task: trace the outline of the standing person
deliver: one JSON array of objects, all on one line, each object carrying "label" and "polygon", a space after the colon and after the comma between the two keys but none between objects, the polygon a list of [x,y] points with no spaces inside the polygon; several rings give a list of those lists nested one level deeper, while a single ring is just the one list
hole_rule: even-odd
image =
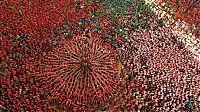
[{"label": "standing person", "polygon": [[0,105],[0,109],[2,109],[6,110],[6,108],[4,106]]},{"label": "standing person", "polygon": [[184,106],[185,110],[190,111],[188,112],[192,112],[193,109],[192,102],[190,99],[184,102]]}]

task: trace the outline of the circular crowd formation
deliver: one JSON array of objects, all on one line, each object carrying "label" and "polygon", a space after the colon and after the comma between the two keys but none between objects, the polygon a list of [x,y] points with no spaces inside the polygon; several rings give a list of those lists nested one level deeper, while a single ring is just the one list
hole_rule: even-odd
[{"label": "circular crowd formation", "polygon": [[[183,111],[198,112],[200,107],[200,62],[194,58],[194,54],[188,49],[182,41],[181,35],[177,34],[174,27],[174,23],[165,24],[172,18],[165,17],[159,18],[152,9],[155,4],[149,4],[142,0],[78,0],[42,1],[38,0],[32,1],[20,1],[4,1],[0,2],[0,95],[0,112],[25,111],[33,111],[44,112],[62,111],[71,112],[86,111],[90,112],[99,111],[120,111],[131,112],[138,111],[145,112],[149,111],[156,112]],[[191,24],[189,30],[195,27],[195,30],[199,28],[198,17],[198,1],[191,0],[191,4],[180,2],[183,5],[177,5],[177,2],[169,1],[165,4],[175,10],[173,20],[181,19]],[[184,13],[192,14],[191,22]],[[199,46],[199,41],[197,38],[195,46]],[[190,6],[195,6],[194,11]],[[181,25],[179,31],[183,29]]]},{"label": "circular crowd formation", "polygon": [[75,104],[80,106],[89,105],[87,104],[93,105],[102,104],[115,95],[117,91],[117,85],[119,78],[117,75],[116,53],[114,49],[106,45],[100,38],[94,37],[90,37],[90,38],[82,36],[76,36],[67,41],[64,39],[51,51],[47,55],[41,59],[41,64],[35,64],[35,71],[32,75],[36,77],[36,81],[42,82],[38,85],[45,89],[43,94],[47,94],[48,100],[54,100],[63,106],[70,106]]}]

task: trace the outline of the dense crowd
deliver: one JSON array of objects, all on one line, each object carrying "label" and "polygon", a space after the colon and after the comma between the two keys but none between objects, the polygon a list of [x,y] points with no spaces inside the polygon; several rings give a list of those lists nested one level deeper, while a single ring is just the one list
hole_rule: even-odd
[{"label": "dense crowd", "polygon": [[[131,32],[128,39],[130,44],[126,46],[124,50],[126,51],[124,58],[124,67],[127,72],[127,84],[129,83],[132,91],[128,94],[135,99],[138,110],[142,111],[146,110],[163,111],[179,111],[183,110],[194,111],[198,111],[200,107],[198,99],[199,95],[199,83],[200,85],[199,74],[200,66],[199,61],[195,60],[192,53],[186,48],[177,35],[172,33],[172,28],[168,27],[161,27],[155,30],[152,29],[148,31],[140,28],[135,32]],[[144,91],[142,92],[140,87],[144,87]],[[151,23],[153,27],[156,24]],[[130,87],[127,86],[128,90],[130,90]],[[135,86],[138,82],[139,86]]]},{"label": "dense crowd", "polygon": [[[103,2],[108,9],[95,2],[84,5],[76,1],[70,6],[67,1],[62,1],[58,3],[50,2],[45,3],[41,2],[23,3],[23,5],[17,2],[13,3],[3,2],[6,8],[2,13],[2,18],[8,19],[8,21],[1,20],[3,26],[9,25],[3,28],[0,34],[0,111],[56,111],[60,110],[71,111],[93,111],[99,107],[103,111],[109,110],[118,111],[178,111],[184,111],[184,110],[197,112],[200,107],[200,62],[194,59],[192,52],[185,48],[185,44],[180,41],[181,37],[173,32],[173,26],[165,26],[163,20],[158,20],[151,11],[147,14],[148,9],[143,0],[141,0],[139,4],[131,2],[122,3],[122,0],[120,4],[116,1]],[[116,64],[120,59],[122,62],[122,72],[116,76],[117,72]],[[90,41],[82,41],[74,39],[78,35],[85,35]],[[13,10],[13,4],[19,5],[18,11]],[[66,3],[71,10],[65,11]],[[25,9],[30,9],[30,13],[24,13]],[[65,13],[66,17],[56,18],[60,15],[63,15]],[[115,50],[116,49],[119,57],[116,59]],[[131,9],[131,13],[122,15]],[[14,31],[12,27],[19,24]],[[19,31],[23,31],[28,34],[19,33]],[[27,19],[20,19],[22,15]],[[51,5],[55,5],[56,8],[52,8]],[[11,19],[9,14],[14,15]],[[30,4],[36,7],[29,7]],[[93,61],[92,65],[88,60]],[[124,7],[126,7],[126,11],[123,11]],[[21,27],[21,23],[26,23]],[[121,6],[120,11],[117,7]],[[60,13],[58,10],[64,10]],[[88,14],[93,16],[89,18]],[[65,39],[64,42],[59,40]],[[39,67],[39,70],[34,69]]]}]

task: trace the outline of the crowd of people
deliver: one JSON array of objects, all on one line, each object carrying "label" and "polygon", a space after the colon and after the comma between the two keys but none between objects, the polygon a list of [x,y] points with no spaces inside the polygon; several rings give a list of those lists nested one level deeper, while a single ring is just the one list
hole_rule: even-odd
[{"label": "crowd of people", "polygon": [[[128,83],[131,88],[131,93],[128,93],[130,96],[135,98],[137,109],[141,111],[149,110],[160,111],[185,111],[183,110],[193,111],[197,112],[200,107],[198,99],[200,91],[199,92],[200,85],[199,75],[200,65],[198,60],[194,59],[194,55],[187,49],[176,34],[172,33],[173,27],[161,27],[153,31],[153,27],[149,30],[145,30],[141,28],[134,32],[129,32],[129,43],[124,48],[125,53],[124,56],[124,68],[127,73],[126,77]],[[140,87],[144,87],[144,91],[142,93]],[[155,24],[151,22],[151,26],[155,26]],[[137,82],[141,86],[135,86]]]},{"label": "crowd of people", "polygon": [[[146,12],[144,10],[136,14],[138,7],[145,5],[143,0],[142,5],[131,4],[133,13],[120,17],[115,17],[114,21],[110,20],[115,15],[112,10],[100,15],[95,15],[91,17],[101,16],[98,20],[103,20],[99,25],[94,22],[89,22],[91,26],[89,27],[87,22],[89,19],[84,17],[77,21],[66,29],[63,34],[53,34],[48,38],[32,39],[27,35],[21,35],[14,36],[8,33],[2,33],[0,36],[0,111],[54,111],[82,111],[87,109],[92,112],[100,106],[102,111],[112,110],[113,111],[154,111],[158,112],[181,111],[189,111],[198,112],[200,105],[200,62],[193,58],[193,53],[189,51],[181,41],[181,37],[173,32],[173,26],[165,26],[163,21],[168,20],[157,20],[152,13],[145,16]],[[69,50],[70,52],[72,61],[76,59],[80,51],[76,50],[73,51],[74,47],[66,49],[62,49],[63,46],[56,50],[60,52],[57,54],[53,53],[49,58],[47,57],[48,52],[60,45],[60,38],[65,38],[71,45],[70,39],[77,35],[84,35],[90,38],[100,37],[106,42],[101,47],[99,43],[92,42],[88,43],[83,41],[79,47],[89,45],[94,47],[86,50],[94,50],[93,52],[97,58],[94,59],[96,63],[94,68],[101,71],[100,76],[96,73],[90,73],[90,77],[93,81],[86,83],[92,86],[89,88],[79,80],[75,80],[81,73],[75,76],[77,71],[74,69],[71,80],[67,81],[60,76],[55,82],[52,73],[46,78],[47,73],[40,75],[34,71],[34,67],[38,67],[33,64],[44,65],[42,69],[44,73],[49,71],[54,72],[57,67],[60,71],[55,72],[59,74],[61,72],[70,73],[66,66],[65,70],[60,70],[59,66],[66,63],[50,63],[64,57],[63,61],[69,60]],[[116,76],[108,75],[110,73],[117,73],[110,69],[115,68],[116,60],[109,50],[106,55],[100,54],[106,51],[101,48],[112,47],[116,49],[120,60],[122,61],[122,71],[120,75],[120,80],[116,81]],[[77,106],[77,102],[81,103],[76,99],[80,92],[84,96],[87,93],[96,98],[92,99],[85,99],[81,96],[78,97],[81,102],[91,102],[95,99],[95,104],[84,105],[83,107]],[[86,71],[93,71],[87,66],[83,66],[83,75],[86,81]],[[76,11],[84,7],[79,2],[75,6]],[[73,96],[69,98],[70,95],[65,92],[61,92],[63,88]],[[65,83],[69,84],[70,88],[65,89]],[[85,57],[82,64],[87,65]],[[47,58],[44,63],[40,59]],[[56,100],[52,100],[52,96],[56,96]],[[112,57],[111,63],[107,58]],[[62,93],[62,98],[57,98]],[[38,76],[42,80],[36,80]],[[54,80],[55,84],[49,83]],[[77,85],[85,86],[79,88]],[[86,57],[88,53],[83,53]],[[77,92],[75,95],[71,92]],[[110,101],[111,103],[105,102],[103,101]],[[109,15],[112,11],[113,15]],[[94,51],[100,49],[99,52]],[[64,99],[67,95],[68,99]],[[115,84],[111,83],[113,80]],[[80,41],[75,40],[77,43]],[[57,104],[63,104],[64,106]],[[101,65],[97,64],[104,63]],[[52,66],[48,68],[51,64]]]}]

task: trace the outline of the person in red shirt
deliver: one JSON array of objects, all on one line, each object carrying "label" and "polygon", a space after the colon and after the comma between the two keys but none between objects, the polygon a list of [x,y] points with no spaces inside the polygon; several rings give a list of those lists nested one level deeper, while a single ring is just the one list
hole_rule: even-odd
[{"label": "person in red shirt", "polygon": [[6,110],[6,108],[2,105],[0,105],[0,108]]}]

